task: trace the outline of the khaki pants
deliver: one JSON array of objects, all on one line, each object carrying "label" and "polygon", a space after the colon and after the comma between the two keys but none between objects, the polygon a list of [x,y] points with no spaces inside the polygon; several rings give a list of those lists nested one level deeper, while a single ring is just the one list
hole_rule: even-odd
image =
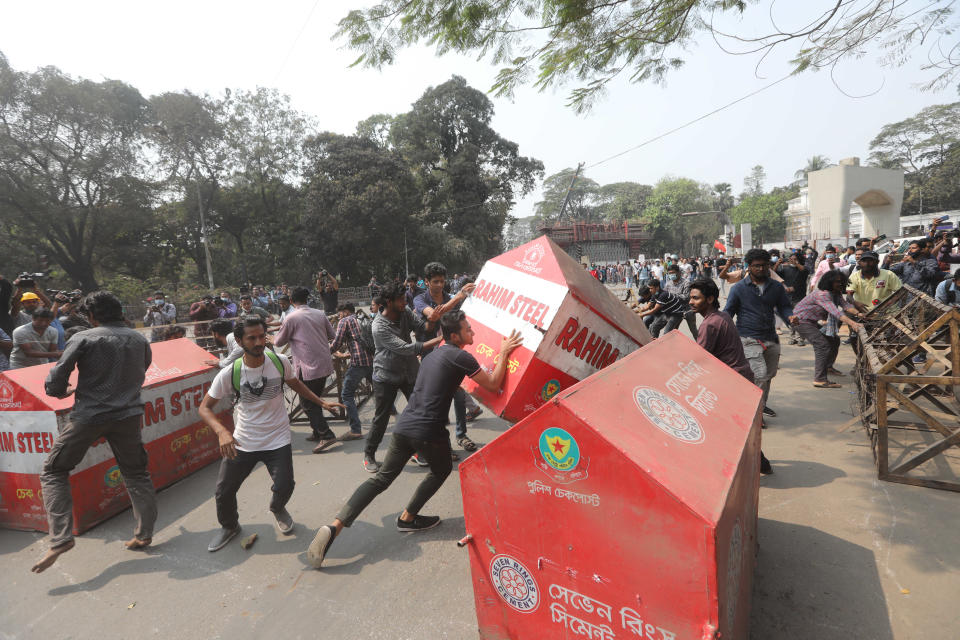
[{"label": "khaki pants", "polygon": [[73,518],[72,511],[73,505],[69,482],[69,474],[80,462],[91,445],[100,438],[105,438],[112,450],[130,497],[136,526],[134,534],[139,539],[152,538],[157,512],[155,492],[147,467],[148,457],[142,443],[140,426],[141,416],[137,415],[117,420],[86,424],[69,422],[57,438],[50,454],[44,463],[41,478],[44,505],[47,512],[52,547],[57,547],[72,539]]}]

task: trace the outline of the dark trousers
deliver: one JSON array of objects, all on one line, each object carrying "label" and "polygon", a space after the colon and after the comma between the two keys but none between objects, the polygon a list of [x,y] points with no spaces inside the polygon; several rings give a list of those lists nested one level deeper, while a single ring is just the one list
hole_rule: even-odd
[{"label": "dark trousers", "polygon": [[668,333],[678,327],[683,318],[683,314],[674,314],[656,313],[651,316],[647,316],[643,319],[650,317],[654,319],[647,325],[652,337],[657,338],[661,332]]},{"label": "dark trousers", "polygon": [[291,444],[272,450],[247,452],[238,450],[236,459],[222,458],[217,479],[215,497],[218,521],[223,528],[232,528],[238,525],[237,493],[244,481],[252,471],[258,462],[263,462],[273,481],[271,489],[273,493],[269,507],[270,511],[275,513],[283,510],[295,488]]},{"label": "dark trousers", "polygon": [[396,384],[388,382],[373,381],[375,404],[375,412],[372,425],[366,441],[365,456],[373,458],[383,438],[390,417],[390,413],[398,392],[402,392],[408,400],[411,394],[415,383],[409,382],[401,384]]},{"label": "dark trousers", "polygon": [[463,438],[467,436],[466,415],[466,400],[467,394],[463,389],[458,387],[454,394],[453,403],[456,425],[455,431],[457,439]]},{"label": "dark trousers", "polygon": [[350,365],[344,375],[343,384],[341,394],[341,401],[345,406],[351,433],[361,434],[361,425],[355,398],[356,390],[361,381],[365,378],[372,382],[372,366],[362,366]]},{"label": "dark trousers", "polygon": [[136,526],[134,535],[141,540],[152,538],[157,512],[155,492],[150,475],[147,469],[148,457],[142,443],[140,424],[141,414],[122,419],[89,424],[77,424],[70,421],[56,439],[51,452],[44,463],[40,478],[44,504],[47,514],[52,547],[57,547],[71,540],[73,523],[72,509],[73,505],[68,475],[79,464],[92,444],[101,437],[106,439],[115,457],[127,491],[130,497]]},{"label": "dark trousers", "polygon": [[370,478],[358,487],[336,517],[348,528],[376,496],[386,490],[399,475],[412,455],[419,452],[429,463],[429,471],[418,486],[405,509],[411,514],[416,516],[428,500],[436,493],[452,470],[450,442],[446,439],[435,441],[427,441],[410,438],[396,432],[392,437],[383,463],[376,475]]},{"label": "dark trousers", "polygon": [[[305,412],[308,417],[313,435],[322,440],[337,438],[329,427],[323,414],[323,410],[321,406],[302,398],[301,403]],[[309,380],[304,380],[301,373],[300,378],[308,389],[318,396],[322,396],[325,391],[325,385],[326,377]]]},{"label": "dark trousers", "polygon": [[823,334],[820,330],[819,325],[813,322],[801,321],[797,326],[797,330],[803,338],[813,346],[815,358],[814,382],[826,382],[828,378],[828,369],[833,366],[836,360],[841,342],[839,337],[830,337]]}]

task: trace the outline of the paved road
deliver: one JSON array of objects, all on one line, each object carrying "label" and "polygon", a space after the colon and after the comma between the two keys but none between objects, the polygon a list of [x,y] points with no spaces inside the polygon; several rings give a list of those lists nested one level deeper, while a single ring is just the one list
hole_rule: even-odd
[{"label": "paved road", "polygon": [[[259,541],[247,552],[236,543],[213,555],[204,549],[216,525],[212,496],[217,466],[208,467],[160,493],[160,518],[154,546],[147,554],[124,551],[121,543],[131,535],[132,519],[127,511],[78,538],[76,548],[42,576],[29,574],[29,567],[44,549],[42,534],[0,530],[0,563],[4,579],[0,589],[0,638],[282,638],[476,639],[467,554],[453,543],[464,534],[458,475],[454,473],[426,510],[444,517],[442,527],[420,534],[397,534],[392,523],[423,472],[412,465],[333,547],[326,568],[319,572],[307,568],[304,551],[316,527],[330,520],[351,490],[368,476],[361,467],[362,442],[350,442],[322,455],[310,455],[305,426],[296,426],[294,440],[297,487],[289,509],[298,523],[295,536],[278,535],[267,509],[270,481],[263,467],[257,469],[239,494],[244,533],[259,533]],[[960,607],[956,606],[960,557],[956,543],[960,494],[877,482],[868,441],[861,430],[839,431],[850,417],[849,390],[819,390],[811,388],[812,349],[785,346],[783,371],[775,380],[771,404],[779,413],[764,433],[764,448],[777,473],[761,480],[759,564],[753,601],[752,634],[753,640],[944,640],[958,638]],[[484,416],[470,430],[476,440],[487,442],[507,427],[502,421]],[[852,367],[852,356],[844,351],[839,364],[842,371]]]}]

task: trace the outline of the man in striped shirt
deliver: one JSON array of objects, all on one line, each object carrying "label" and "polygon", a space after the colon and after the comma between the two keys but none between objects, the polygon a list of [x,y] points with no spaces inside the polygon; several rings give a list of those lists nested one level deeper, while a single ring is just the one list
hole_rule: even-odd
[{"label": "man in striped shirt", "polygon": [[341,399],[346,408],[350,430],[339,438],[343,441],[361,439],[363,438],[355,397],[356,388],[365,377],[372,386],[373,352],[369,351],[361,339],[361,328],[352,303],[344,303],[339,306],[338,311],[340,319],[337,325],[334,339],[330,344],[330,351],[342,357],[339,353],[345,344],[349,348],[350,364],[344,375]]},{"label": "man in striped shirt", "polygon": [[662,329],[666,334],[678,327],[689,307],[686,301],[675,294],[662,290],[660,280],[654,279],[649,281],[647,287],[638,290],[641,305],[646,303],[646,309],[638,312],[654,338],[658,338]]}]

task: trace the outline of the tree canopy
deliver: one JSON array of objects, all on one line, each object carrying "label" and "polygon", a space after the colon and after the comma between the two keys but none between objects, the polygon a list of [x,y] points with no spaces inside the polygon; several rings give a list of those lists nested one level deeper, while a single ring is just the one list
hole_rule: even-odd
[{"label": "tree canopy", "polygon": [[[422,41],[435,46],[438,54],[456,52],[488,58],[501,67],[492,90],[498,95],[511,95],[518,85],[531,82],[541,90],[557,85],[575,84],[568,101],[579,111],[587,109],[613,78],[625,73],[632,82],[660,81],[681,65],[697,37],[709,36],[727,53],[768,55],[774,49],[789,48],[794,74],[810,69],[831,68],[843,60],[859,58],[874,50],[881,65],[897,65],[917,54],[926,56],[927,87],[942,87],[955,79],[960,68],[960,43],[948,41],[957,26],[951,0],[931,0],[918,8],[904,1],[870,0],[855,3],[845,0],[810,5],[806,26],[789,29],[779,23],[773,0],[753,3],[742,0],[611,0],[604,2],[578,0],[383,0],[368,9],[350,11],[340,22],[336,35],[359,53],[354,64],[379,68],[394,61],[402,48]],[[746,12],[769,14],[769,24],[757,31],[742,20]]]}]

